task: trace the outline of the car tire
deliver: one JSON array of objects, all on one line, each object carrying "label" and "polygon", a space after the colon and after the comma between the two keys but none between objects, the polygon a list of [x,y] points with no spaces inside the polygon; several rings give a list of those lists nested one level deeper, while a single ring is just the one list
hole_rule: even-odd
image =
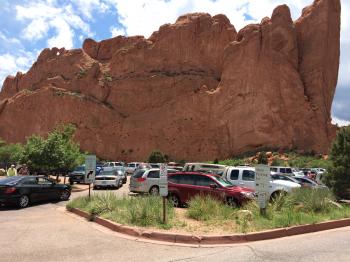
[{"label": "car tire", "polygon": [[70,180],[69,179],[69,184],[72,185],[74,184],[74,182]]},{"label": "car tire", "polygon": [[270,200],[271,202],[276,200],[277,199],[286,194],[286,192],[282,191],[276,191],[272,193],[270,197]]},{"label": "car tire", "polygon": [[19,198],[18,202],[18,206],[21,208],[25,208],[29,206],[30,202],[29,196],[25,195],[23,195]]},{"label": "car tire", "polygon": [[158,186],[152,186],[149,191],[149,194],[153,196],[158,196],[159,194],[159,190]]},{"label": "car tire", "polygon": [[97,186],[93,186],[93,190],[97,190]]},{"label": "car tire", "polygon": [[232,197],[228,197],[226,201],[227,205],[233,208],[237,208],[238,207],[238,203],[237,203],[236,199],[235,199]]},{"label": "car tire", "polygon": [[174,207],[180,207],[181,205],[181,204],[180,200],[178,196],[174,194],[171,194],[168,199],[169,199],[169,200],[172,204]]},{"label": "car tire", "polygon": [[60,193],[59,199],[62,201],[66,201],[70,199],[69,198],[71,194],[69,190],[65,189],[66,190],[62,190]]}]

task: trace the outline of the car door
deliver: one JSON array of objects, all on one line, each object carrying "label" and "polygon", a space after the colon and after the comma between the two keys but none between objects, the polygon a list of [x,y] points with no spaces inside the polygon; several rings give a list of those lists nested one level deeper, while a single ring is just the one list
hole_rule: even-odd
[{"label": "car door", "polygon": [[40,201],[45,201],[54,199],[58,197],[58,191],[55,187],[55,184],[51,181],[44,177],[38,177],[37,180],[40,187]]},{"label": "car door", "polygon": [[23,194],[25,194],[29,196],[31,202],[36,202],[41,201],[42,196],[41,193],[41,187],[38,183],[38,181],[36,177],[27,177],[22,181],[21,185],[22,191],[23,189]]},{"label": "car door", "polygon": [[[196,175],[195,181],[196,185],[197,194],[201,195],[202,196],[209,196],[220,201],[224,200],[224,197],[225,195],[221,186],[218,185],[215,181],[210,178],[206,176]],[[211,185],[216,185],[216,188],[212,188]]]},{"label": "car door", "polygon": [[230,171],[229,169],[227,176],[227,180],[231,182],[231,183],[235,185],[239,185],[239,176],[240,170],[238,169],[231,169]]},{"label": "car door", "polygon": [[159,170],[153,170],[151,171],[147,174],[146,182],[147,184],[147,190],[149,191],[151,187],[156,186],[158,186],[159,189],[159,184],[160,174]]},{"label": "car door", "polygon": [[247,169],[243,170],[242,171],[242,178],[240,182],[239,181],[239,186],[243,186],[251,189],[255,189],[255,171],[251,170],[245,170]]},{"label": "car door", "polygon": [[179,178],[178,182],[180,186],[179,191],[181,191],[181,202],[189,202],[189,200],[193,198],[198,192],[195,185],[195,175],[189,174],[182,174],[184,175],[180,175]]}]

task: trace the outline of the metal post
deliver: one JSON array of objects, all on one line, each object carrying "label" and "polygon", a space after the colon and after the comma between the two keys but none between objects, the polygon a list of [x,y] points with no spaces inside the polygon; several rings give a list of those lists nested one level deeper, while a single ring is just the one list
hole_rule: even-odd
[{"label": "metal post", "polygon": [[91,196],[90,190],[91,192],[91,183],[89,183],[89,200]]},{"label": "metal post", "polygon": [[163,197],[163,223],[166,224],[167,217],[166,216],[166,206],[167,198],[165,197]]}]

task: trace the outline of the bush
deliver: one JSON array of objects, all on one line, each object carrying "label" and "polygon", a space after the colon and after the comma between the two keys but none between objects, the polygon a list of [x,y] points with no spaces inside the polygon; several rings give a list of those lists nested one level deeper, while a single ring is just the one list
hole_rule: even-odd
[{"label": "bush", "polygon": [[147,160],[147,162],[152,163],[165,163],[166,161],[166,160],[162,152],[158,150],[153,150],[155,151],[152,151]]},{"label": "bush", "polygon": [[338,131],[336,138],[332,145],[330,153],[330,159],[332,164],[328,171],[325,177],[325,181],[328,186],[332,188],[333,191],[337,196],[342,197],[344,193],[350,190],[350,126],[346,126],[348,127],[344,127]]},{"label": "bush", "polygon": [[67,208],[73,207],[81,209],[93,216],[100,216],[109,219],[118,223],[147,227],[148,226],[156,226],[164,228],[169,228],[173,225],[171,223],[175,214],[174,209],[169,203],[167,206],[167,214],[168,222],[164,225],[162,220],[163,218],[162,214],[163,208],[162,198],[153,196],[122,198],[118,197],[113,193],[109,192],[93,195],[90,199],[87,197],[76,198],[67,204]]},{"label": "bush", "polygon": [[260,152],[257,159],[258,160],[258,164],[266,164],[264,165],[268,164],[268,158],[266,154],[266,152]]},{"label": "bush", "polygon": [[219,220],[233,219],[235,215],[235,210],[229,206],[222,203],[216,200],[209,196],[200,196],[198,195],[191,199],[189,203],[189,207],[187,213],[188,217],[197,220],[202,221],[206,221],[214,219]]}]

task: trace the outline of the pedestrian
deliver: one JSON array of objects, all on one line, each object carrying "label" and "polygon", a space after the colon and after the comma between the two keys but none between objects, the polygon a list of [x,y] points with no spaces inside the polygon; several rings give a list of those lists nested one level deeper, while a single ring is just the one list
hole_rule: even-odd
[{"label": "pedestrian", "polygon": [[25,176],[29,175],[29,171],[28,168],[26,164],[23,164],[23,165],[20,169],[18,173],[20,175]]},{"label": "pedestrian", "polygon": [[12,164],[11,166],[7,171],[7,176],[17,176],[17,171],[15,167],[16,166]]}]

